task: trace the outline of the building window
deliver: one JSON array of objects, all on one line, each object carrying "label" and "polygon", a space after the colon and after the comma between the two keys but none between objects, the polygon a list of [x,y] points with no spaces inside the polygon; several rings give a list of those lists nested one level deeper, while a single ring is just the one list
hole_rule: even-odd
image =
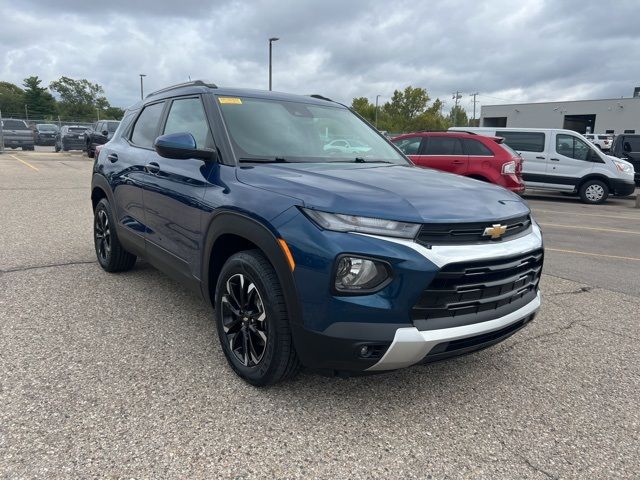
[{"label": "building window", "polygon": [[624,133],[627,134],[635,134],[635,130],[624,130]]}]

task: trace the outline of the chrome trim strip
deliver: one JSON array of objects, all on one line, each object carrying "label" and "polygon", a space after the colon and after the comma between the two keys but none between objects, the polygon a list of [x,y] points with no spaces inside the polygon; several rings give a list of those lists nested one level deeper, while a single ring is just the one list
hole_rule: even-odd
[{"label": "chrome trim strip", "polygon": [[370,237],[406,246],[419,253],[440,268],[448,264],[465,261],[485,260],[497,259],[529,252],[542,248],[542,234],[536,223],[532,221],[532,231],[527,235],[516,239],[497,242],[490,242],[473,245],[435,245],[428,249],[413,240],[375,235],[361,234]]},{"label": "chrome trim strip", "polygon": [[366,370],[370,371],[380,371],[398,369],[412,365],[422,360],[434,346],[442,342],[465,338],[498,330],[529,316],[539,308],[541,303],[540,291],[536,298],[521,308],[502,317],[493,320],[462,326],[436,330],[420,331],[414,327],[405,327],[397,329],[392,343],[382,358],[374,365]]}]

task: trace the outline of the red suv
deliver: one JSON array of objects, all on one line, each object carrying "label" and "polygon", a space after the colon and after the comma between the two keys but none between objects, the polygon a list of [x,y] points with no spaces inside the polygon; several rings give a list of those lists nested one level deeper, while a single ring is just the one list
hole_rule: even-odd
[{"label": "red suv", "polygon": [[506,145],[501,137],[491,137],[462,132],[423,132],[402,135],[394,138],[392,142],[412,160],[418,166],[433,168],[481,180],[499,185],[517,193],[524,193],[525,187],[521,176],[522,166],[522,159],[516,152]]}]

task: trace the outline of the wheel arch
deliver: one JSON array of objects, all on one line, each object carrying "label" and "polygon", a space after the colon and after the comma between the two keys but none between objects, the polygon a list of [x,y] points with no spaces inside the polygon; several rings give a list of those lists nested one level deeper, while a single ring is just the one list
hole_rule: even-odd
[{"label": "wheel arch", "polygon": [[599,180],[605,183],[612,194],[612,183],[610,178],[605,175],[598,173],[592,173],[582,177],[576,186],[576,191],[579,191],[582,186],[589,180]]},{"label": "wheel arch", "polygon": [[94,211],[98,203],[102,198],[106,198],[115,210],[115,205],[113,201],[111,190],[109,186],[108,182],[104,176],[95,173],[92,179],[91,190],[91,195],[92,207]]},{"label": "wheel arch", "polygon": [[230,256],[241,251],[256,249],[261,251],[274,268],[283,292],[289,316],[291,322],[301,322],[301,309],[293,276],[288,260],[278,241],[279,237],[277,233],[263,223],[245,214],[229,210],[223,210],[214,214],[209,223],[204,241],[201,268],[201,282],[202,296],[215,308],[215,289],[218,278],[223,265]]}]

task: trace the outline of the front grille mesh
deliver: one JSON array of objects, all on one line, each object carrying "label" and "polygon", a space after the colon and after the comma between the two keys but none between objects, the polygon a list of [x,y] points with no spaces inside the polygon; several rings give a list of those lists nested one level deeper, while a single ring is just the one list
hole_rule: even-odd
[{"label": "front grille mesh", "polygon": [[451,245],[498,241],[498,239],[493,239],[489,236],[483,236],[486,227],[491,227],[495,224],[505,225],[507,228],[505,233],[501,236],[500,240],[514,236],[528,231],[531,227],[531,219],[529,215],[525,215],[514,218],[499,221],[487,222],[457,223],[442,223],[424,224],[421,229],[416,239],[417,242],[426,245]]},{"label": "front grille mesh", "polygon": [[[499,259],[458,263],[446,265],[436,276],[412,309],[413,322],[420,321],[422,326],[432,324],[436,328],[473,323],[504,315],[516,310],[533,299],[537,293],[543,262],[543,250]],[[499,311],[499,315],[494,314]]]}]

